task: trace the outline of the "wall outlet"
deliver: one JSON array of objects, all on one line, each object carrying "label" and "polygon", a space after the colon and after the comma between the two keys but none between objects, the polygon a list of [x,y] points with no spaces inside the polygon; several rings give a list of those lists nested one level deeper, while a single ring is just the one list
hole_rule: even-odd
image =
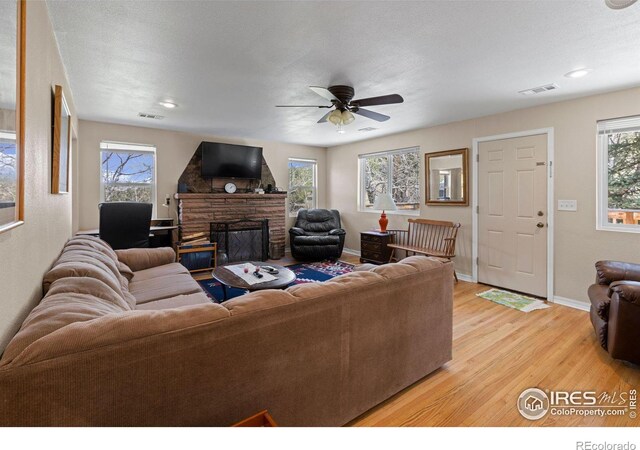
[{"label": "wall outlet", "polygon": [[557,209],[560,211],[577,211],[577,200],[558,200],[558,205]]},{"label": "wall outlet", "polygon": [[170,194],[166,194],[165,199],[164,206],[170,206],[171,202],[171,196]]}]

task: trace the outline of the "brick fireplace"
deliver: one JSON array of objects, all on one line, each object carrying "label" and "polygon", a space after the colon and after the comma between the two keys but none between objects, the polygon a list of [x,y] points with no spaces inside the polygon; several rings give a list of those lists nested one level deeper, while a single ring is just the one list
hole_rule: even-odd
[{"label": "brick fireplace", "polygon": [[229,222],[241,219],[250,219],[257,220],[268,219],[269,235],[270,244],[278,254],[284,255],[286,226],[286,193],[271,194],[239,193],[230,194],[222,193],[179,193],[178,197],[179,221],[181,235],[203,232],[209,236],[211,222],[218,223]]}]

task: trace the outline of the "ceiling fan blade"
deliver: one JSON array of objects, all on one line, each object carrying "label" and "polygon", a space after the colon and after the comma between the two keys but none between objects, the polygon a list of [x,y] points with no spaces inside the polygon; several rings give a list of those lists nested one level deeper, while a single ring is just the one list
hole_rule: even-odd
[{"label": "ceiling fan blade", "polygon": [[332,110],[325,114],[317,123],[323,123],[327,122],[327,119],[329,115],[334,111]]},{"label": "ceiling fan blade", "polygon": [[330,101],[339,101],[339,99],[332,94],[327,88],[314,86],[310,86],[309,88],[317,94],[326,99]]},{"label": "ceiling fan blade", "polygon": [[375,120],[379,122],[383,122],[389,120],[390,116],[385,115],[372,111],[360,108],[356,110],[353,110],[353,113],[356,114]]},{"label": "ceiling fan blade", "polygon": [[324,105],[277,105],[274,107],[279,107],[283,108],[287,107],[288,108],[294,107],[305,108],[330,108],[334,107],[332,105],[328,106]]},{"label": "ceiling fan blade", "polygon": [[402,103],[404,101],[403,97],[397,94],[390,94],[392,95],[387,95],[356,100],[352,100],[350,103],[351,105],[364,106],[371,106],[391,104]]}]

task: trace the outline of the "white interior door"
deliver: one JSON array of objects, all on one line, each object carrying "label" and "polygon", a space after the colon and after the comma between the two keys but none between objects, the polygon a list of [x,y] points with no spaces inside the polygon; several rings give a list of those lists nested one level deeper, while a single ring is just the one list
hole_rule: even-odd
[{"label": "white interior door", "polygon": [[547,135],[537,135],[478,143],[478,281],[484,283],[542,297],[547,297]]}]

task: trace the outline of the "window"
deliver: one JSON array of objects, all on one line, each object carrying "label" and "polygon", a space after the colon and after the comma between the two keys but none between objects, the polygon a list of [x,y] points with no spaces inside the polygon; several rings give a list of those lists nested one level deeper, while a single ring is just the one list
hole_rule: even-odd
[{"label": "window", "polygon": [[0,227],[13,222],[16,220],[16,205],[18,176],[17,167],[17,155],[16,136],[15,132],[0,131]]},{"label": "window", "polygon": [[317,197],[316,193],[317,187],[317,164],[315,160],[290,158],[288,162],[289,178],[288,199],[289,197],[289,216],[296,216],[300,209],[311,209],[317,207]]},{"label": "window", "polygon": [[107,202],[126,201],[152,203],[155,211],[156,196],[155,157],[155,146],[102,142],[100,146],[101,150],[101,202]]},{"label": "window", "polygon": [[633,232],[640,232],[640,116],[637,116],[598,122],[598,216],[597,229],[602,230]]},{"label": "window", "polygon": [[[382,193],[390,192],[396,204],[399,211],[419,211],[420,203],[420,196],[419,173],[420,168],[419,147],[410,148],[362,155],[359,156],[360,170],[360,196],[359,207],[360,211],[372,210],[376,195]],[[446,181],[441,181],[442,188],[446,190]]]}]

